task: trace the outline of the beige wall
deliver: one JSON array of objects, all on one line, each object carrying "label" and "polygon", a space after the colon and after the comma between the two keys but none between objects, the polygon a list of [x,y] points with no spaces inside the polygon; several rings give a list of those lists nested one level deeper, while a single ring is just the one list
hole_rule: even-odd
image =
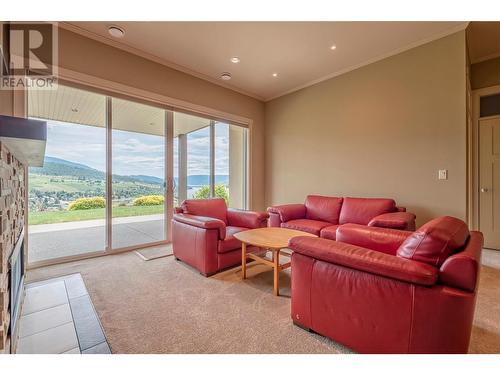
[{"label": "beige wall", "polygon": [[10,91],[4,90],[0,90],[0,115],[4,115],[11,116],[13,113],[13,109],[12,92]]},{"label": "beige wall", "polygon": [[474,64],[471,67],[471,81],[472,89],[476,89],[488,87],[496,85],[500,85],[500,57],[497,58]]},{"label": "beige wall", "polygon": [[[465,32],[460,32],[266,103],[266,205],[304,201],[305,194],[372,197],[393,197],[401,205],[416,213],[419,225],[437,215],[451,215],[466,219],[466,85]],[[449,179],[444,181],[437,180],[438,169],[449,169]]]},{"label": "beige wall", "polygon": [[229,126],[229,143],[228,147],[229,157],[229,206],[235,208],[244,208],[246,204],[244,193],[245,192],[244,185],[245,176],[244,175],[245,169],[244,151],[245,129],[238,126]]},{"label": "beige wall", "polygon": [[165,66],[68,31],[61,29],[59,33],[59,65],[64,68],[156,93],[233,114],[253,119],[250,151],[252,156],[251,161],[251,206],[255,209],[264,209],[264,104],[257,100]]}]

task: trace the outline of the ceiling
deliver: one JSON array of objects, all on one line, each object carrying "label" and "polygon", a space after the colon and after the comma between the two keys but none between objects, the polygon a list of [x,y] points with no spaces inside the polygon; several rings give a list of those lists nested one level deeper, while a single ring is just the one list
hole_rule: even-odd
[{"label": "ceiling", "polygon": [[[58,84],[57,90],[38,90],[32,89],[28,90],[28,116],[31,117],[105,128],[106,121],[106,99],[104,95]],[[112,125],[114,130],[119,130],[161,136],[165,135],[165,111],[159,108],[121,99],[112,98]],[[210,120],[205,118],[195,116],[174,111],[174,138],[181,134],[186,134],[210,125]]]},{"label": "ceiling", "polygon": [[[262,100],[269,100],[378,60],[439,38],[465,28],[468,23],[460,22],[70,22],[64,22],[60,26],[183,71]],[[126,32],[122,39],[112,38],[108,32],[109,25],[118,25]],[[222,72],[230,72],[233,78],[229,81],[219,80]],[[234,65],[229,59],[236,56],[242,60]],[[330,49],[332,45],[336,46],[335,50]]]},{"label": "ceiling", "polygon": [[500,22],[471,22],[467,31],[469,55],[472,64],[487,60],[493,58],[500,57]]}]

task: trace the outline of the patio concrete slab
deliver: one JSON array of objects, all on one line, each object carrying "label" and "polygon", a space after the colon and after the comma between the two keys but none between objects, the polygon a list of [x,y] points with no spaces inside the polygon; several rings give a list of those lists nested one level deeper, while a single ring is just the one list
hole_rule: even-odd
[{"label": "patio concrete slab", "polygon": [[[58,223],[49,224],[33,225],[30,226],[30,233],[50,232],[64,230],[77,229],[93,227],[100,227],[105,225],[105,219],[97,219],[93,220],[89,220],[77,221]],[[120,217],[112,219],[113,225],[118,224],[133,223],[151,221],[158,220],[162,220],[164,216],[163,214],[156,214],[154,215],[149,215],[126,217]]]},{"label": "patio concrete slab", "polygon": [[[82,227],[68,226],[66,230],[59,227],[52,227],[56,230],[36,230],[37,225],[29,227],[29,254],[28,259],[30,263],[58,258],[95,252],[104,250],[105,246],[105,226],[103,222],[100,226],[88,226],[88,223],[83,223]],[[124,220],[119,223],[114,222],[113,227],[113,247],[117,248],[138,245],[164,240],[164,227],[163,214],[158,220],[151,217],[144,217],[142,221],[132,220],[128,222]],[[141,217],[136,217],[133,219],[138,219]]]}]

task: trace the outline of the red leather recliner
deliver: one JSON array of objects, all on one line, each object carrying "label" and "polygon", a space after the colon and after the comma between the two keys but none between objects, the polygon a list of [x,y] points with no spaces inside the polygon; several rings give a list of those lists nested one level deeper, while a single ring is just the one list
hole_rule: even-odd
[{"label": "red leather recliner", "polygon": [[[241,242],[233,236],[236,232],[267,226],[267,213],[228,209],[224,199],[216,198],[212,199],[193,199],[182,202],[181,207],[176,209],[172,222],[172,243],[174,256],[200,271],[204,276],[209,276],[229,267],[241,264]],[[249,252],[258,250],[256,248],[248,247]]]},{"label": "red leather recliner", "polygon": [[480,232],[470,232],[463,221],[450,217],[442,217],[430,221],[415,232],[402,231],[349,224],[339,227],[336,241],[318,238],[298,237],[292,239],[288,245],[294,252],[292,256],[292,282],[291,315],[294,322],[362,353],[467,353],[474,313],[483,237]]},{"label": "red leather recliner", "polygon": [[415,230],[415,215],[406,211],[405,207],[397,207],[394,200],[377,198],[342,198],[312,195],[308,195],[304,204],[291,204],[269,207],[269,226],[276,227],[281,227],[299,230],[311,233],[323,238],[335,240],[337,229],[340,225],[349,223],[405,230]]}]

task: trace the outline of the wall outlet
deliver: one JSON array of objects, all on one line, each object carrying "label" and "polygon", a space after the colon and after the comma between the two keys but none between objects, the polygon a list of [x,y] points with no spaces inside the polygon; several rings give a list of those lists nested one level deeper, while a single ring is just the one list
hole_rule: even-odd
[{"label": "wall outlet", "polygon": [[441,180],[447,180],[448,178],[448,171],[445,169],[441,170],[439,170],[438,173],[438,179]]}]

